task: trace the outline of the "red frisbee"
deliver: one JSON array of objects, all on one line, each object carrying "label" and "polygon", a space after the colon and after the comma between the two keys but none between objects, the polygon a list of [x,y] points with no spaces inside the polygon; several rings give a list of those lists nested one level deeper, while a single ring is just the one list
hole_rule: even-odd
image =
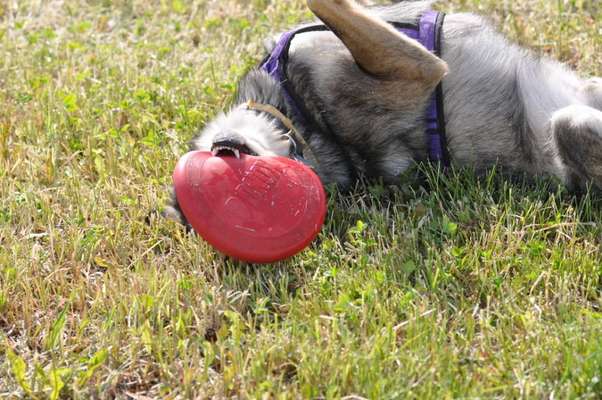
[{"label": "red frisbee", "polygon": [[177,165],[173,177],[176,194],[181,210],[195,231],[209,243],[224,254],[245,261],[257,263],[269,263],[288,258],[301,251],[315,239],[324,222],[326,211],[326,197],[320,179],[310,168],[297,161],[281,157],[258,157],[241,154],[240,160],[233,156],[214,156],[208,152],[195,151],[184,155]]}]

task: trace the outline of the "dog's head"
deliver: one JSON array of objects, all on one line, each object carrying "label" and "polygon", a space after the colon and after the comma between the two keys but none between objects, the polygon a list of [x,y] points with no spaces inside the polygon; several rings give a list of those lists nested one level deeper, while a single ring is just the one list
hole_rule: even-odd
[{"label": "dog's head", "polygon": [[293,144],[287,130],[278,119],[268,113],[250,109],[246,105],[246,101],[251,100],[271,105],[283,111],[285,107],[280,86],[268,75],[260,71],[252,71],[240,82],[235,104],[229,111],[220,114],[204,128],[200,134],[192,141],[191,146],[193,150],[211,151],[215,154],[222,153],[230,153],[238,156],[242,153],[261,156],[290,156]]}]

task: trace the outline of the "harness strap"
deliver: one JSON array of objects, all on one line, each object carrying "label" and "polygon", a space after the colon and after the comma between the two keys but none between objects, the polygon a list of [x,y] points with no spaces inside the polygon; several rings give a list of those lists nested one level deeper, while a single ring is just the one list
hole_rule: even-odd
[{"label": "harness strap", "polygon": [[[312,25],[283,33],[275,47],[265,60],[261,63],[260,68],[281,83],[283,96],[299,123],[305,124],[307,119],[301,109],[301,104],[294,98],[287,78],[285,69],[289,51],[293,38],[297,35],[305,32],[318,31],[329,31],[329,28],[323,25]],[[426,132],[428,141],[429,159],[433,162],[441,163],[444,167],[449,167],[449,156],[447,146],[444,115],[442,83],[439,83],[427,107],[425,116]],[[445,17],[445,13],[429,10],[422,14],[417,25],[391,23],[398,31],[417,41],[428,50],[440,57],[441,53],[441,28]]]},{"label": "harness strap", "polygon": [[[275,107],[271,105],[267,104],[258,103],[253,100],[249,100],[241,106],[247,109],[264,112],[269,114],[280,121],[289,131],[285,136],[288,136],[293,148],[292,156],[297,160],[307,164],[306,157],[309,162],[310,166],[317,166],[317,160],[313,154],[313,153],[300,132],[295,127],[291,120]],[[300,143],[305,151],[305,155],[298,147],[298,143]]]},{"label": "harness strap", "polygon": [[296,35],[308,32],[325,31],[329,31],[328,27],[324,25],[309,25],[295,30],[283,33],[275,47],[265,60],[261,64],[259,67],[281,84],[283,94],[287,103],[292,110],[295,118],[302,123],[306,123],[307,119],[301,109],[302,105],[298,100],[296,101],[288,82],[288,78],[285,71],[289,50],[293,39]]},{"label": "harness strap", "polygon": [[[428,136],[429,150],[429,158],[433,161],[442,163],[445,167],[449,167],[449,156],[447,146],[445,123],[442,83],[440,81],[428,105],[426,112],[426,132]],[[441,56],[441,37],[442,25],[445,18],[445,14],[440,12],[432,11],[427,11],[422,16],[420,21],[419,42],[423,44],[427,49],[439,57]]]}]

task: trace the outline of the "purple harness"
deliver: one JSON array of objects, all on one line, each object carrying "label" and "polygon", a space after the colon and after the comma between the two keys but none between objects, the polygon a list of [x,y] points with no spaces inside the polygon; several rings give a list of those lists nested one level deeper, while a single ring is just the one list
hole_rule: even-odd
[{"label": "purple harness", "polygon": [[[282,84],[282,91],[285,98],[296,119],[303,123],[307,121],[299,105],[299,100],[294,99],[286,74],[286,64],[288,60],[288,55],[292,40],[297,34],[314,31],[329,31],[328,27],[321,25],[314,25],[283,33],[271,53],[259,67]],[[442,86],[440,82],[427,107],[425,116],[426,132],[428,136],[429,156],[430,161],[438,162],[445,166],[449,166],[449,159],[446,142]],[[439,56],[441,51],[441,27],[446,14],[435,11],[427,11],[421,16],[418,25],[391,23],[398,31],[417,41],[428,50]]]}]

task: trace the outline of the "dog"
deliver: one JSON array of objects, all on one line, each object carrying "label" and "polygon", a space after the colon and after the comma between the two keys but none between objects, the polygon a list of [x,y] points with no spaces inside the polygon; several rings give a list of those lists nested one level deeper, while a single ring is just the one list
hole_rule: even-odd
[{"label": "dog", "polygon": [[[415,163],[429,161],[432,137],[428,135],[428,109],[437,97],[440,118],[445,124],[434,129],[441,146],[437,162],[449,162],[456,167],[470,166],[478,171],[497,165],[509,170],[539,176],[553,176],[570,188],[579,189],[591,184],[602,188],[602,78],[583,79],[562,64],[536,55],[510,42],[492,28],[484,18],[468,13],[447,14],[437,33],[440,47],[437,55],[395,27],[415,24],[432,6],[432,1],[404,1],[387,6],[365,7],[352,0],[307,0],[307,5],[322,23],[322,29],[298,31],[286,49],[285,77],[282,81],[259,66],[240,80],[234,106],[211,121],[191,143],[191,150],[202,150],[222,154],[295,157],[310,154],[310,163],[325,184],[333,183],[345,190],[360,178],[378,179],[387,184],[395,184],[403,173]],[[186,224],[175,197],[163,214]],[[279,43],[273,39],[266,42],[269,55]]]}]

